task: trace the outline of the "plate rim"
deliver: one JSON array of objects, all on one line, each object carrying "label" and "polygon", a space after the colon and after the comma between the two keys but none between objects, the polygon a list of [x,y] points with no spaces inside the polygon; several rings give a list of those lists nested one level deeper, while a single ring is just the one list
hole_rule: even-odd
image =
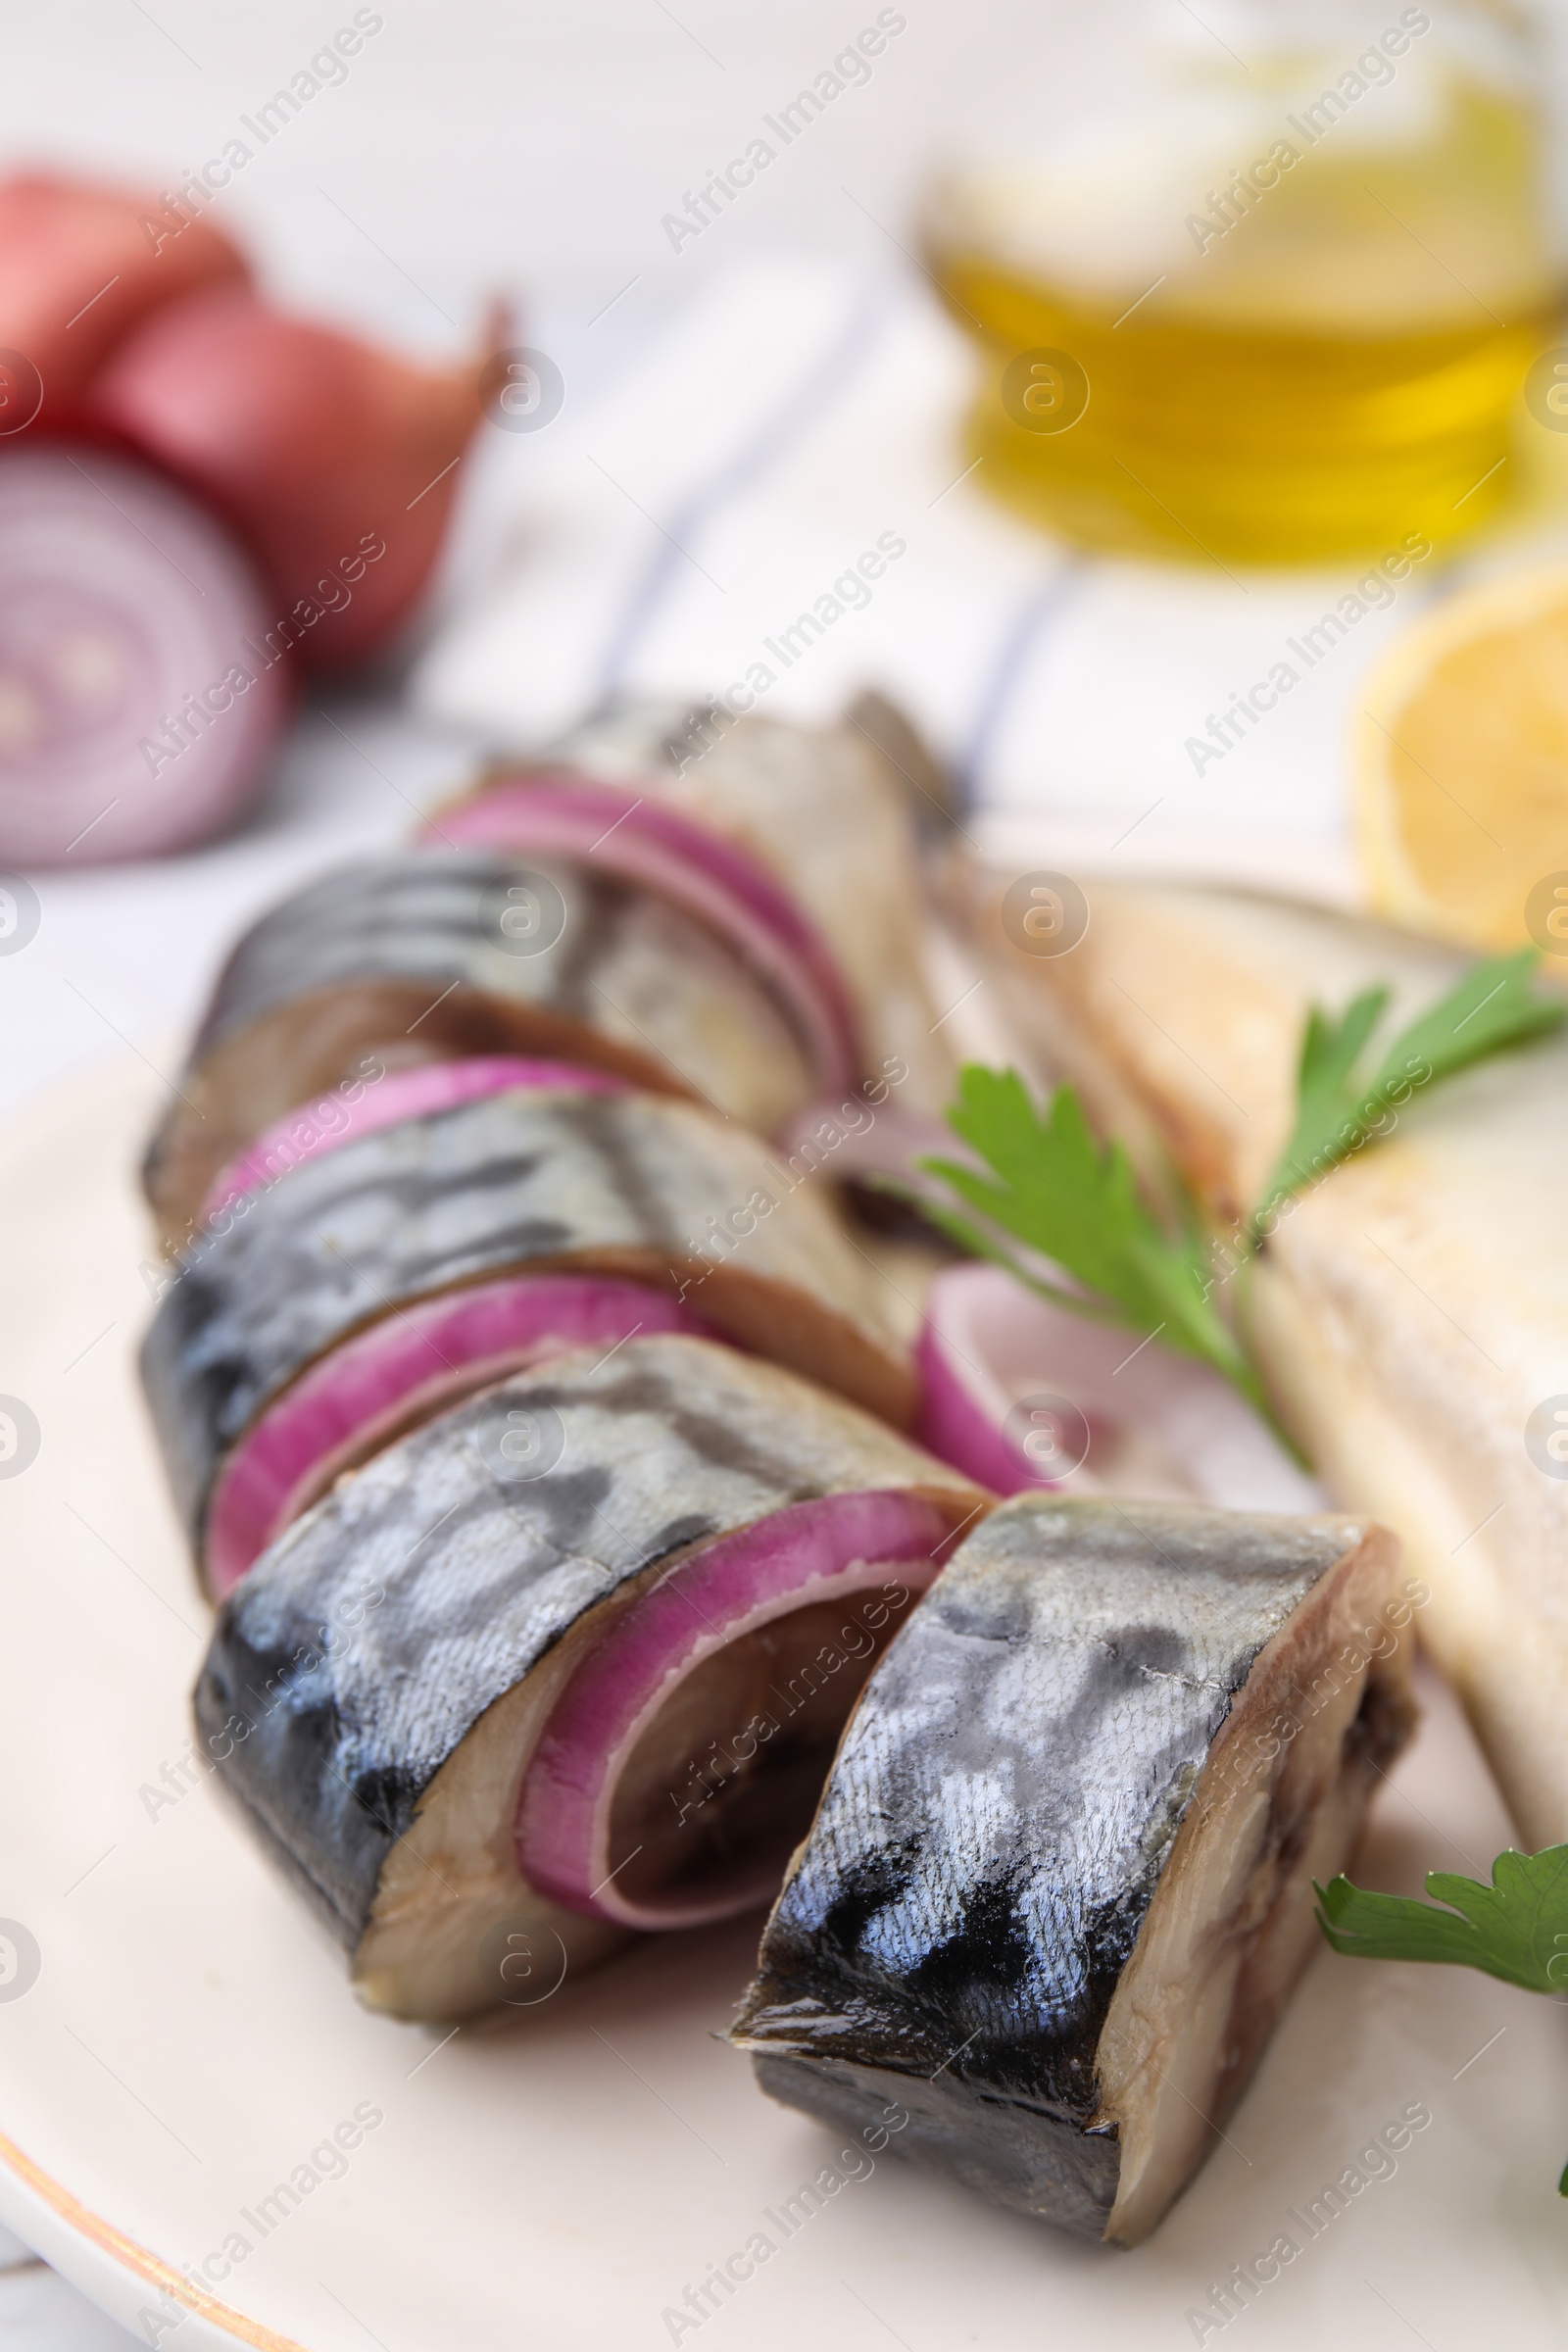
[{"label": "plate rim", "polygon": [[133,2278],[179,2305],[202,2325],[202,2341],[215,2352],[240,2341],[259,2352],[310,2352],[310,2348],[234,2309],[89,2206],[34,2161],[17,2142],[0,2131],[0,2216],[40,2257],[132,2333],[136,2332],[131,2305]]}]

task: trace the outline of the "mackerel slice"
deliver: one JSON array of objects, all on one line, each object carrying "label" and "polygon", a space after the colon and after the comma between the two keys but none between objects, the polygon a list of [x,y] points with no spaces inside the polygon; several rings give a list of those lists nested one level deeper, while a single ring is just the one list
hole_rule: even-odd
[{"label": "mackerel slice", "polygon": [[759,1975],[733,2032],[769,2094],[845,2126],[880,2118],[890,2097],[910,2115],[897,2145],[1006,2205],[1082,2234],[1132,2245],[1152,2230],[1198,2167],[1241,2090],[1314,1942],[1312,1886],[1349,1859],[1372,1786],[1413,1727],[1396,1544],[1384,1530],[1346,1518],[1254,1517],[1176,1504],[1127,1505],[1025,1495],[1001,1507],[968,1536],[872,1676],[763,1938]]},{"label": "mackerel slice", "polygon": [[487,1054],[539,1054],[610,1070],[651,1090],[707,1099],[727,1116],[771,1134],[811,1099],[814,1075],[805,1044],[755,972],[715,935],[683,909],[564,857],[522,860],[476,851],[427,850],[390,855],[343,867],[274,907],[240,941],[222,974],[172,1108],[152,1143],[144,1174],[149,1198],[166,1237],[176,1245],[188,1237],[215,1177],[261,1130],[305,1100],[362,1078],[367,1068]]},{"label": "mackerel slice", "polygon": [[[737,1343],[807,1374],[899,1425],[913,1418],[914,1375],[880,1307],[881,1280],[848,1241],[831,1200],[779,1166],[756,1138],[673,1098],[573,1091],[513,1090],[380,1129],[299,1165],[238,1206],[232,1224],[196,1244],[163,1298],[143,1348],[142,1372],[172,1483],[194,1546],[202,1550],[216,1481],[297,1376],[359,1330],[397,1317],[396,1340],[407,1339],[406,1311],[417,1300],[504,1274],[589,1273],[648,1285]],[[432,1343],[424,1377],[453,1401],[450,1341]],[[512,1367],[502,1361],[467,1384],[484,1386]]]},{"label": "mackerel slice", "polygon": [[[196,1721],[208,1754],[264,1840],[350,1952],[355,1983],[369,2005],[409,2018],[461,2019],[505,2001],[521,2008],[628,1939],[625,1926],[545,1897],[524,1882],[517,1859],[518,1793],[537,1741],[574,1671],[636,1602],[712,1542],[815,1497],[899,1491],[929,1499],[949,1536],[989,1499],[869,1417],[778,1369],[695,1338],[633,1339],[607,1363],[584,1352],[496,1388],[388,1449],[293,1526],[223,1605],[195,1693]],[[843,1675],[840,1721],[858,1685]],[[729,1734],[734,1693],[711,1728]]]},{"label": "mackerel slice", "polygon": [[850,988],[869,1073],[905,1068],[900,1101],[927,1112],[941,1112],[951,1096],[955,1064],[939,1004],[932,1000],[923,964],[923,877],[915,827],[929,817],[943,822],[944,779],[906,718],[879,696],[867,695],[831,725],[811,727],[756,713],[737,720],[725,708],[624,701],[611,706],[540,754],[540,772],[575,769],[586,779],[622,781],[729,843],[772,874],[825,943]]}]

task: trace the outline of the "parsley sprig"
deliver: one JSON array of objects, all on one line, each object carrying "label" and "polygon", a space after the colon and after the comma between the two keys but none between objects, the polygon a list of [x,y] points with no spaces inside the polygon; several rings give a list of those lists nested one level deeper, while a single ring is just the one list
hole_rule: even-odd
[{"label": "parsley sprig", "polygon": [[1329,1942],[1344,1956],[1467,1965],[1533,1991],[1560,1993],[1568,1989],[1568,1845],[1557,1845],[1529,1856],[1510,1849],[1495,1857],[1491,1885],[1459,1875],[1431,1872],[1424,1884],[1434,1903],[1358,1888],[1343,1873],[1317,1891],[1320,1924]]},{"label": "parsley sprig", "polygon": [[973,1220],[940,1203],[926,1203],[928,1213],[963,1247],[1001,1263],[1036,1292],[1078,1312],[1122,1321],[1221,1371],[1261,1412],[1267,1409],[1259,1376],[1213,1302],[1205,1242],[1188,1202],[1183,1230],[1171,1235],[1152,1214],[1137,1191],[1130,1161],[1119,1143],[1098,1147],[1071,1087],[1059,1088],[1043,1118],[1019,1074],[970,1063],[959,1074],[957,1102],[949,1110],[949,1124],[988,1167],[989,1175],[950,1159],[930,1158],[920,1164],[982,1217],[1084,1285],[1081,1293],[1068,1290],[1027,1266]]},{"label": "parsley sprig", "polygon": [[[1533,1991],[1560,1994],[1568,1987],[1568,1845],[1556,1845],[1530,1855],[1507,1849],[1494,1860],[1492,1885],[1457,1875],[1432,1871],[1424,1882],[1432,1902],[1360,1888],[1341,1874],[1325,1887],[1316,1886],[1319,1926],[1333,1948],[1344,1956],[1464,1965]],[[1567,2164],[1558,2180],[1558,2194],[1568,2197]]]},{"label": "parsley sprig", "polygon": [[1369,1072],[1364,1066],[1367,1048],[1389,1002],[1390,990],[1378,986],[1356,997],[1338,1020],[1314,1006],[1305,1025],[1298,1061],[1297,1114],[1291,1136],[1263,1191],[1257,1218],[1362,1147],[1414,1093],[1502,1050],[1524,1043],[1560,1025],[1566,1008],[1529,993],[1538,955],[1531,949],[1479,963],[1445,997],[1400,1033]]},{"label": "parsley sprig", "polygon": [[921,1207],[964,1249],[1002,1264],[1037,1293],[1080,1313],[1116,1322],[1213,1367],[1268,1419],[1266,1389],[1243,1330],[1221,1310],[1215,1295],[1254,1251],[1283,1202],[1386,1131],[1414,1094],[1493,1054],[1533,1041],[1568,1018],[1568,1004],[1530,993],[1537,953],[1527,951],[1475,964],[1459,983],[1377,1054],[1373,1043],[1391,995],[1385,986],[1364,991],[1337,1017],[1314,1006],[1305,1025],[1298,1061],[1294,1128],[1228,1268],[1216,1274],[1211,1250],[1193,1203],[1172,1171],[1165,1171],[1164,1196],[1178,1205],[1175,1229],[1145,1200],[1121,1144],[1097,1145],[1073,1088],[1060,1087],[1042,1115],[1018,1073],[966,1064],[948,1122],[975,1159],[923,1158],[920,1168],[957,1200],[921,1196]]}]

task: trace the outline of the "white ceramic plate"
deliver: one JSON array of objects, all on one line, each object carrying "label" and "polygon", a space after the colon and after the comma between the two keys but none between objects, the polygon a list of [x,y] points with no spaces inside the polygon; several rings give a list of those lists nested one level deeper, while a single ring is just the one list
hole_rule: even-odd
[{"label": "white ceramic plate", "polygon": [[[746,1981],[757,1924],[662,1940],[496,2027],[440,2037],[362,2013],[329,1947],[201,1781],[170,1801],[205,1626],[138,1401],[132,1354],[149,1310],[147,1241],[131,1172],[159,1089],[145,1065],[126,1060],[56,1098],[0,1143],[0,1394],[24,1400],[42,1433],[36,1459],[0,1486],[0,1914],[37,1941],[37,1980],[0,1983],[0,2216],[136,2332],[180,2352],[230,2339],[321,2352],[616,2352],[697,2342],[703,2352],[1092,2346],[1099,2352],[1191,2342],[1559,2352],[1568,2314],[1568,2210],[1553,2193],[1568,2140],[1568,2074],[1560,2009],[1467,1972],[1316,1960],[1223,2144],[1152,2243],[1123,2255],[1063,2239],[883,2156],[786,2238],[766,2217],[834,2156],[828,2133],[757,2094],[746,2063],[714,2039]],[[1455,1710],[1435,1691],[1427,1726],[1382,1801],[1361,1875],[1414,1892],[1426,1866],[1485,1869],[1508,1826]],[[1371,2180],[1314,2239],[1293,2219],[1412,2102],[1432,2113],[1387,2179]],[[1187,2315],[1284,2232],[1301,2251],[1222,2328]],[[698,2325],[684,2292],[762,2230],[776,2249]],[[309,2191],[264,2235],[256,2207],[303,2165]],[[312,2157],[358,2109],[381,2117],[344,2161]]]}]

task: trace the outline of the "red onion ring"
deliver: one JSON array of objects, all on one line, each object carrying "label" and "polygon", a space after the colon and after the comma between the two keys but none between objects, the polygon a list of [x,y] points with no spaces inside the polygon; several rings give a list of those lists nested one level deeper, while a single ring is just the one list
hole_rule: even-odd
[{"label": "red onion ring", "polygon": [[[363,1081],[364,1091],[351,1102],[341,1091],[294,1108],[270,1126],[218,1176],[201,1209],[201,1222],[208,1223],[239,1200],[267,1186],[304,1160],[402,1121],[445,1110],[510,1089],[612,1094],[631,1091],[623,1079],[573,1063],[507,1056],[476,1056],[452,1061],[427,1063],[383,1073],[379,1079]],[[313,1121],[330,1105],[330,1122],[303,1142],[294,1133],[302,1119]]]},{"label": "red onion ring", "polygon": [[759,969],[794,1017],[810,1049],[824,1092],[841,1092],[858,1082],[862,1065],[857,1023],[846,985],[827,945],[770,874],[730,842],[702,828],[679,811],[617,786],[580,779],[565,771],[542,771],[537,779],[503,780],[445,810],[421,837],[526,852],[564,851],[598,859],[604,871],[654,890],[704,920]]},{"label": "red onion ring", "polygon": [[629,1281],[564,1275],[505,1279],[429,1298],[379,1321],[317,1361],[261,1413],[230,1454],[214,1489],[203,1545],[209,1584],[218,1600],[233,1589],[266,1546],[326,1489],[337,1471],[394,1437],[416,1417],[425,1418],[531,1362],[580,1347],[612,1347],[637,1333],[678,1332],[720,1339],[706,1319],[663,1294]]},{"label": "red onion ring", "polygon": [[[908,1183],[916,1174],[921,1156],[940,1154],[952,1145],[952,1131],[937,1113],[906,1108],[891,1097],[876,1107],[858,1091],[848,1097],[816,1097],[787,1121],[778,1138],[779,1154],[787,1160],[815,1145],[811,1162],[841,1182],[887,1176]],[[825,1122],[834,1130],[830,1139],[817,1132]]]},{"label": "red onion ring", "polygon": [[704,1901],[638,1902],[617,1886],[608,1841],[616,1784],[643,1733],[692,1669],[744,1635],[818,1600],[836,1599],[884,1582],[892,1565],[913,1591],[931,1584],[957,1532],[940,1506],[908,1490],[831,1494],[800,1502],[687,1555],[623,1613],[573,1675],[552,1711],[521,1783],[515,1821],[518,1868],[531,1886],[577,1912],[644,1930],[668,1930],[716,1920],[749,1909],[777,1890],[778,1870],[739,1864],[725,1890]]},{"label": "red onion ring", "polygon": [[269,655],[264,636],[276,617],[239,546],[181,490],[141,466],[88,447],[29,446],[0,451],[0,862],[53,866],[72,855],[82,864],[168,853],[205,839],[232,821],[259,791],[291,709],[287,662]]},{"label": "red onion ring", "polygon": [[1011,1402],[983,1362],[977,1364],[948,1328],[937,1328],[929,1318],[922,1328],[915,1351],[915,1368],[922,1399],[914,1433],[918,1445],[1006,1497],[1027,1488],[1057,1483],[1042,1475],[1002,1430]]},{"label": "red onion ring", "polygon": [[1159,1494],[1242,1510],[1311,1511],[1325,1506],[1323,1491],[1294,1463],[1262,1420],[1217,1372],[1152,1340],[1142,1344],[1122,1326],[1094,1322],[1035,1296],[1000,1267],[968,1263],[943,1271],[931,1284],[916,1360],[923,1396],[915,1437],[927,1449],[1004,1496],[1029,1488],[1064,1487],[1073,1494]]}]

